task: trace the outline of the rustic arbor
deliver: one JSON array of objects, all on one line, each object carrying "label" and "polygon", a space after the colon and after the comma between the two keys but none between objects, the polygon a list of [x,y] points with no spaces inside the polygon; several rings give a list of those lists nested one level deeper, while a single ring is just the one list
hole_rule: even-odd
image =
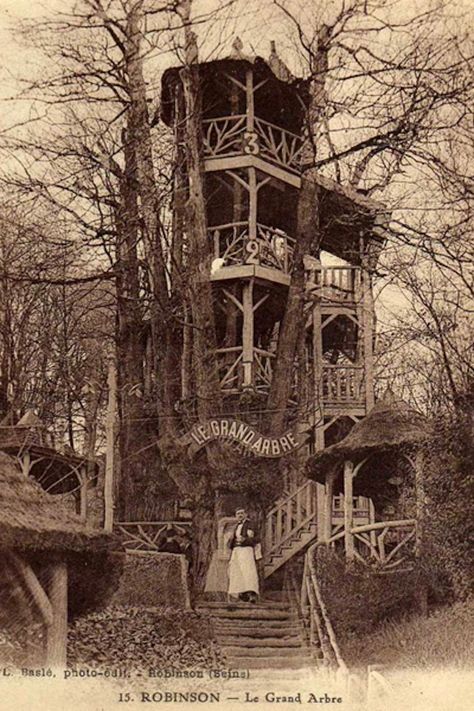
[{"label": "rustic arbor", "polygon": [[33,477],[45,491],[62,499],[67,497],[83,520],[87,520],[88,500],[88,488],[91,484],[98,465],[71,451],[67,452],[61,452],[52,445],[51,438],[43,422],[29,409],[15,424],[4,420],[0,423],[0,451],[5,453],[15,458],[19,464],[24,475]]},{"label": "rustic arbor", "polygon": [[[416,554],[420,554],[421,547],[424,492],[420,445],[426,442],[429,432],[426,419],[407,405],[386,395],[384,399],[377,403],[363,420],[356,424],[345,438],[310,458],[307,464],[307,472],[310,477],[325,484],[327,499],[332,497],[334,491],[342,491],[344,503],[344,520],[336,524],[332,518],[325,518],[322,539],[329,543],[343,542],[346,559],[351,560],[357,558],[369,559],[385,568],[396,567],[404,562],[407,551],[407,545],[410,541]],[[373,513],[369,524],[355,525],[353,505],[358,495],[370,498]],[[325,510],[329,508],[330,502],[326,501]]]},{"label": "rustic arbor", "polygon": [[[78,516],[65,510],[52,496],[45,493],[37,483],[22,473],[9,456],[0,452],[0,558],[2,570],[2,580],[0,585],[2,644],[0,655],[3,661],[11,661],[11,647],[21,646],[13,656],[15,663],[32,663],[43,665],[65,666],[68,613],[94,606],[112,583],[120,565],[121,557],[112,555],[114,550],[120,550],[120,546],[114,538],[99,531],[85,527]],[[68,578],[70,596],[68,601]]]}]

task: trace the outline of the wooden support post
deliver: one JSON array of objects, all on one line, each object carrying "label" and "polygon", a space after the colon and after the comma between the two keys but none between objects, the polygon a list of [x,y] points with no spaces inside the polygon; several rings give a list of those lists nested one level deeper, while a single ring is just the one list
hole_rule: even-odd
[{"label": "wooden support post", "polygon": [[333,499],[334,483],[336,476],[336,472],[333,471],[327,476],[325,488],[325,523],[324,540],[328,541],[332,534],[333,505]]},{"label": "wooden support post", "polygon": [[47,640],[47,664],[53,667],[66,667],[67,657],[67,566],[65,561],[59,560],[51,564],[49,584],[49,600],[51,605],[53,616],[52,622],[48,629]]},{"label": "wooden support post", "polygon": [[111,532],[113,527],[114,503],[113,489],[114,487],[115,439],[115,427],[117,400],[117,379],[116,366],[113,357],[110,357],[108,367],[108,400],[106,422],[106,450],[105,465],[104,488],[104,530]]},{"label": "wooden support post", "polygon": [[354,557],[354,539],[351,531],[353,527],[353,473],[354,467],[352,462],[347,460],[344,465],[344,527],[345,533],[344,537],[346,560],[351,561]]},{"label": "wooden support post", "polygon": [[247,105],[246,116],[247,120],[246,123],[246,127],[247,131],[254,131],[255,123],[255,113],[254,96],[253,73],[253,69],[248,69],[246,73],[246,101]]},{"label": "wooden support post", "polygon": [[[369,508],[369,523],[371,524],[375,523],[375,510],[374,505],[372,499],[368,498]],[[377,538],[375,530],[370,531],[370,538],[371,544],[375,549],[377,545]]]},{"label": "wooden support post", "polygon": [[87,521],[88,507],[88,486],[87,469],[87,465],[83,464],[80,468],[78,473],[78,477],[80,481],[80,515],[82,520],[86,522]]},{"label": "wooden support post", "polygon": [[322,385],[323,371],[322,321],[321,304],[321,297],[317,295],[312,310],[312,334],[313,356],[313,389],[315,406],[313,414],[314,416],[314,434],[315,438],[314,443],[316,452],[321,451],[324,447],[324,422],[322,421],[323,411]]},{"label": "wooden support post", "polygon": [[365,383],[366,407],[368,411],[374,406],[374,374],[373,351],[374,321],[374,308],[370,273],[364,268],[361,275],[363,300],[362,305],[362,325],[363,349],[364,365]]},{"label": "wooden support post", "polygon": [[242,290],[243,322],[243,332],[242,336],[243,352],[244,387],[251,387],[253,383],[254,339],[254,323],[253,300],[253,279],[243,284]]},{"label": "wooden support post", "polygon": [[29,451],[27,450],[26,450],[22,453],[20,461],[22,472],[26,477],[28,477],[30,473],[31,465],[31,456]]},{"label": "wooden support post", "polygon": [[304,568],[303,572],[301,592],[300,603],[300,607],[304,615],[309,604],[309,599],[307,587],[308,581],[308,565],[306,556],[305,554],[304,563]]},{"label": "wooden support post", "polygon": [[257,237],[257,207],[258,193],[256,171],[254,167],[248,167],[248,176],[249,208],[249,238],[254,241]]},{"label": "wooden support post", "polygon": [[[420,450],[416,453],[414,462],[415,472],[416,521],[415,546],[415,557],[417,561],[419,570],[423,571],[422,560],[423,555],[424,521],[426,513],[426,492],[424,478],[424,461],[423,452]],[[426,615],[428,611],[427,592],[427,586],[425,581],[421,579],[417,582],[415,594],[418,611],[421,615]]]}]

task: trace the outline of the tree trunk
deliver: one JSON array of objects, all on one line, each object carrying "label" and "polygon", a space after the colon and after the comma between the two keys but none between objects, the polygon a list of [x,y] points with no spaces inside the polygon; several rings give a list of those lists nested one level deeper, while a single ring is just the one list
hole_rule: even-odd
[{"label": "tree trunk", "polygon": [[280,328],[277,351],[268,401],[269,417],[267,431],[274,433],[281,433],[285,426],[286,412],[288,401],[294,382],[293,378],[288,375],[294,374],[298,343],[301,338],[301,330],[306,328],[303,316],[305,289],[304,255],[308,253],[314,241],[314,235],[318,233],[318,209],[317,192],[313,183],[303,178],[298,201],[296,242],[294,256],[294,260],[284,316]]}]

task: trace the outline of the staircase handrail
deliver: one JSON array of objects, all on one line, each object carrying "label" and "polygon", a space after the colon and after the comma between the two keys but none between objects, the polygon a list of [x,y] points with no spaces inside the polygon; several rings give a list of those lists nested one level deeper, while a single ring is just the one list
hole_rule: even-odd
[{"label": "staircase handrail", "polygon": [[318,581],[314,554],[319,545],[326,545],[326,542],[318,541],[309,547],[305,556],[305,570],[303,576],[303,581],[302,600],[305,596],[305,590],[310,604],[310,614],[315,618],[321,649],[326,658],[327,663],[333,662],[328,657],[326,650],[327,646],[326,639],[329,644],[333,656],[336,661],[337,670],[344,675],[348,674],[348,667],[342,656],[332,623],[324,601]]},{"label": "staircase handrail", "polygon": [[315,485],[313,481],[309,479],[299,487],[284,497],[278,500],[273,508],[266,514],[266,518],[279,510],[285,504],[291,499],[295,497],[302,490],[310,485],[311,485],[313,489]]},{"label": "staircase handrail", "polygon": [[268,550],[266,552],[267,555],[272,553],[275,550],[279,548],[292,538],[296,531],[298,531],[301,527],[305,526],[313,520],[314,520],[314,512],[312,512],[296,524],[287,534],[283,536]]}]

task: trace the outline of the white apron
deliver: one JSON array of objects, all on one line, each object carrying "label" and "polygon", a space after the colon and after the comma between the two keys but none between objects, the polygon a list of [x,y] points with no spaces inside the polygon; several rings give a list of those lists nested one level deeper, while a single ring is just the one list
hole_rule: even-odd
[{"label": "white apron", "polygon": [[229,564],[229,581],[228,594],[235,595],[248,591],[253,591],[258,594],[259,592],[259,585],[258,574],[254,554],[254,550],[252,546],[237,546],[233,548]]}]

